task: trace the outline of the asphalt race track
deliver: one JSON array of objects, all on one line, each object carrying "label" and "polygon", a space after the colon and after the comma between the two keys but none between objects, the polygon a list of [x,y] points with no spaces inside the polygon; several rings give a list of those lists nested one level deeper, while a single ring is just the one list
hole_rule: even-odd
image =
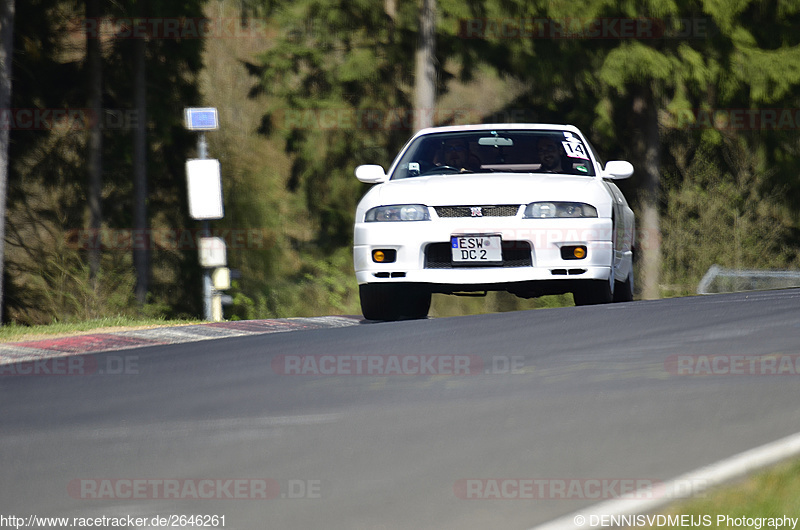
[{"label": "asphalt race track", "polygon": [[20,516],[94,517],[195,515],[224,516],[226,529],[525,529],[628,492],[629,485],[656,483],[799,431],[800,289],[388,323],[364,323],[347,327],[239,337],[92,354],[90,373],[27,370],[20,364],[0,375],[0,454],[0,514]]}]

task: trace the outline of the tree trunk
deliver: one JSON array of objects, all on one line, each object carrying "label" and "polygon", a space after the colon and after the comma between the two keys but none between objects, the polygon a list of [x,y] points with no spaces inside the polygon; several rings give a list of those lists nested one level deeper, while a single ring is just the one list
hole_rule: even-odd
[{"label": "tree trunk", "polygon": [[[99,234],[102,226],[102,148],[103,140],[102,135],[103,109],[102,105],[103,93],[103,81],[101,41],[98,34],[87,31],[86,35],[88,76],[89,82],[89,104],[93,117],[92,125],[90,130],[88,164],[88,196],[90,241],[97,242],[89,248],[90,281],[93,289],[97,287],[96,282],[100,267],[101,251]],[[88,19],[98,20],[102,15],[102,9],[100,0],[86,0],[86,15]]]},{"label": "tree trunk", "polygon": [[[0,109],[10,109],[11,103],[12,68],[13,48],[13,37],[15,6],[14,0],[0,0]],[[3,280],[4,268],[6,200],[8,181],[9,160],[8,156],[10,131],[4,127],[0,127],[0,324],[2,320],[4,301],[3,297],[4,291]]]},{"label": "tree trunk", "polygon": [[634,96],[633,109],[637,124],[636,130],[641,131],[639,138],[639,151],[643,167],[637,172],[641,177],[640,203],[641,211],[636,241],[636,248],[640,257],[640,272],[641,298],[646,299],[660,299],[661,241],[659,203],[660,197],[660,138],[657,109],[654,95],[651,86],[642,86]]},{"label": "tree trunk", "polygon": [[420,13],[420,28],[419,37],[415,60],[415,66],[414,123],[417,130],[433,125],[436,90],[436,71],[435,58],[436,36],[436,0],[422,0],[422,5]]},{"label": "tree trunk", "polygon": [[[133,154],[134,204],[133,220],[134,224],[134,233],[139,235],[138,242],[141,246],[134,245],[133,258],[137,280],[135,294],[137,301],[140,305],[146,304],[147,293],[149,289],[149,243],[150,239],[147,226],[147,150],[146,63],[146,38],[135,39],[134,46],[134,104],[137,122],[134,131]],[[139,16],[146,17],[146,8],[143,1]]]}]

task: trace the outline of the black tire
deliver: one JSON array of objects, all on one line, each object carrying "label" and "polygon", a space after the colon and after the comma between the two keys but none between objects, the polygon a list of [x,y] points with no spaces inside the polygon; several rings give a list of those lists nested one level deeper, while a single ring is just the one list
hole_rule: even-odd
[{"label": "black tire", "polygon": [[592,280],[584,282],[580,288],[573,292],[574,301],[576,306],[580,306],[604,304],[612,302],[613,298],[609,280]]},{"label": "black tire", "polygon": [[398,284],[394,285],[380,284],[361,284],[359,290],[362,312],[366,319],[373,320],[389,321],[407,319],[418,319],[425,318],[428,314],[431,302],[431,293],[421,287]]},{"label": "black tire", "polygon": [[624,282],[616,282],[614,292],[614,302],[629,302],[634,300],[634,274],[632,269]]}]

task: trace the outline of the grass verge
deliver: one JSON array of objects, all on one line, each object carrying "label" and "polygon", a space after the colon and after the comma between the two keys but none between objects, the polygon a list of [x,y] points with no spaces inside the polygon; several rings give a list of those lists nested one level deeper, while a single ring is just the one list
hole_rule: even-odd
[{"label": "grass verge", "polygon": [[[675,528],[683,526],[690,526],[710,528],[762,529],[776,528],[762,518],[773,518],[780,519],[786,516],[792,518],[800,518],[800,459],[795,459],[758,473],[742,481],[709,492],[703,497],[677,503],[660,512],[660,515],[670,516],[680,524],[644,526],[646,528]],[[683,525],[680,519],[675,519],[675,516],[683,516]],[[790,522],[788,528],[793,528]],[[796,528],[800,528],[799,522]]]}]

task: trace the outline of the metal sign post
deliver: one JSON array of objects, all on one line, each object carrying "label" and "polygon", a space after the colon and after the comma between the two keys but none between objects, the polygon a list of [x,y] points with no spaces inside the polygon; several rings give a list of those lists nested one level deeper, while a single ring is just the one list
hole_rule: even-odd
[{"label": "metal sign post", "polygon": [[217,321],[222,319],[221,304],[221,293],[215,290],[212,281],[212,271],[215,267],[224,266],[226,262],[224,241],[211,237],[209,219],[221,219],[224,215],[221,191],[220,167],[218,160],[207,159],[207,144],[204,131],[218,129],[218,116],[216,108],[185,108],[185,124],[187,129],[200,132],[198,139],[198,159],[186,161],[190,215],[193,219],[202,220],[202,231],[206,236],[199,239],[200,264],[203,268],[203,295],[204,319]]}]

